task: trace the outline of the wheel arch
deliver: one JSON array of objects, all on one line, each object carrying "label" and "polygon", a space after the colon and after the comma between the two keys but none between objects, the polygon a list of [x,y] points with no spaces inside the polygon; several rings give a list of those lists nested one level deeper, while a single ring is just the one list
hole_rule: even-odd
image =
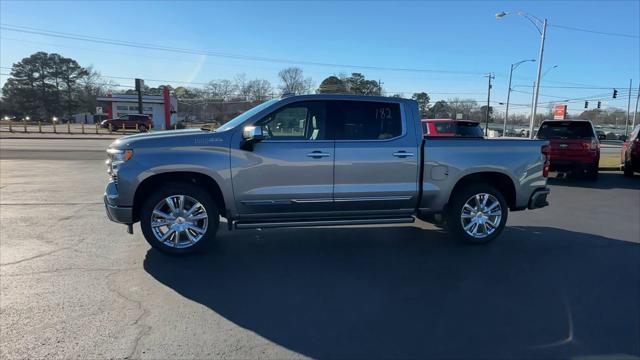
[{"label": "wheel arch", "polygon": [[486,183],[494,187],[501,192],[505,199],[510,210],[515,210],[517,206],[516,189],[514,182],[509,175],[495,171],[482,171],[484,172],[479,172],[468,174],[462,177],[457,181],[449,195],[448,203],[450,203],[454,194],[462,188],[471,184]]},{"label": "wheel arch", "polygon": [[140,220],[140,210],[145,199],[154,189],[163,184],[181,182],[192,183],[202,187],[208,191],[212,196],[218,207],[221,216],[227,217],[227,206],[221,189],[218,183],[209,175],[193,171],[176,171],[170,172],[159,173],[148,177],[142,181],[136,189],[134,196],[133,207],[133,221],[136,222]]}]

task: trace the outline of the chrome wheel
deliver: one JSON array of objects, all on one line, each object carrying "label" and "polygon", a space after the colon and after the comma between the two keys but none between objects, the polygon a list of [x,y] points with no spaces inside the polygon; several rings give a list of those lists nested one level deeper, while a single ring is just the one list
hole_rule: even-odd
[{"label": "chrome wheel", "polygon": [[208,225],[208,216],[205,208],[200,202],[193,198],[185,195],[172,195],[160,201],[154,208],[151,218],[151,228],[156,239],[167,246],[175,248],[186,248],[194,245],[205,235]]},{"label": "chrome wheel", "polygon": [[503,215],[499,200],[493,195],[485,193],[480,193],[471,197],[467,200],[462,208],[460,219],[464,230],[467,234],[475,238],[483,238],[488,236],[498,229]]}]

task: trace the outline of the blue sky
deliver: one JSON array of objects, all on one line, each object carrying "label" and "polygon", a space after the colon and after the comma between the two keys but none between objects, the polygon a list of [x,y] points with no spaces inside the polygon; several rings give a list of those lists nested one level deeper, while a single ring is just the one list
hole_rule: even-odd
[{"label": "blue sky", "polygon": [[[495,101],[506,101],[509,64],[525,59],[537,59],[541,39],[531,23],[515,15],[498,20],[494,16],[497,11],[524,11],[549,20],[550,24],[640,36],[640,1],[569,1],[503,2],[471,1],[423,2],[360,1],[266,2],[181,2],[159,1],[142,2],[94,1],[72,2],[0,1],[0,23],[149,44],[297,61],[393,68],[426,69],[461,73],[436,73],[363,69],[346,66],[299,65],[317,84],[328,75],[361,71],[369,78],[382,80],[388,92],[409,94],[419,91],[429,92],[433,101],[457,96],[486,102],[487,79],[481,74],[493,71],[496,75],[492,96]],[[2,73],[9,73],[7,67],[36,51],[56,52],[75,59],[83,66],[92,65],[104,75],[153,79],[189,82],[203,82],[219,78],[232,78],[239,73],[245,73],[248,78],[265,78],[277,85],[277,71],[293,64],[244,60],[125,47],[24,33],[0,29],[0,64]],[[558,65],[543,79],[540,102],[595,96],[591,100],[602,99],[605,106],[626,107],[626,99],[611,100],[609,89],[571,89],[549,88],[544,86],[571,86],[616,87],[625,95],[631,77],[636,90],[640,77],[640,39],[575,31],[549,26],[543,69]],[[513,84],[516,90],[530,93],[536,70],[536,63],[524,63],[515,71]],[[530,104],[531,94],[513,92],[511,100],[514,112],[529,112],[525,107],[516,104]],[[573,112],[582,110],[583,102],[573,102],[568,106]],[[121,84],[132,85],[129,80],[117,80]],[[505,110],[501,105],[494,104],[499,112]],[[150,86],[162,84],[146,80]],[[8,76],[1,76],[2,84]]]}]

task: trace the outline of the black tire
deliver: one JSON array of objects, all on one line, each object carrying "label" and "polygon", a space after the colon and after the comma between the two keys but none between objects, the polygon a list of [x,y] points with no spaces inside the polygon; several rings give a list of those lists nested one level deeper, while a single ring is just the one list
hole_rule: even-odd
[{"label": "black tire", "polygon": [[[483,244],[491,241],[500,235],[506,225],[509,209],[506,201],[502,193],[489,184],[480,183],[478,184],[471,184],[457,190],[452,196],[451,202],[448,207],[446,224],[449,231],[455,235],[458,239],[470,244]],[[467,233],[464,227],[463,222],[468,220],[462,220],[463,206],[469,201],[478,194],[488,194],[498,201],[500,207],[501,215],[499,222],[492,232],[482,237],[475,237]],[[494,216],[493,221],[498,219]],[[485,227],[487,225],[478,225],[481,226]]]},{"label": "black tire", "polygon": [[599,172],[598,168],[598,164],[596,163],[597,164],[592,164],[586,171],[585,178],[591,181],[596,181],[598,178]]},{"label": "black tire", "polygon": [[629,161],[625,161],[623,172],[625,177],[633,177],[634,172],[630,162]]},{"label": "black tire", "polygon": [[140,125],[138,126],[139,132],[146,132],[147,130],[147,129],[146,125],[142,124],[138,124]]},{"label": "black tire", "polygon": [[[218,207],[210,194],[200,187],[194,184],[183,182],[177,183],[168,183],[161,186],[150,195],[141,206],[140,211],[140,226],[143,234],[148,243],[154,248],[164,253],[175,255],[182,255],[194,252],[213,243],[219,226],[219,212]],[[206,230],[200,239],[193,244],[185,247],[172,247],[157,239],[151,225],[153,209],[164,199],[175,195],[184,195],[196,200],[203,205],[208,218],[208,222]]]}]

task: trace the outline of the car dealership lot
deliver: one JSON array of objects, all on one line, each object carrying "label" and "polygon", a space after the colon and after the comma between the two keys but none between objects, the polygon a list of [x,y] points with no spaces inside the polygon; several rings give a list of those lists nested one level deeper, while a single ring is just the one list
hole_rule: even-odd
[{"label": "car dealership lot", "polygon": [[597,182],[568,179],[550,179],[550,206],[539,211],[511,213],[506,232],[491,245],[465,247],[434,227],[421,222],[405,226],[229,231],[222,225],[218,243],[203,254],[182,258],[170,258],[149,249],[136,224],[133,237],[106,218],[101,198],[106,178],[103,150],[111,140],[39,140],[3,139],[0,144],[0,357],[188,358],[395,357],[556,357],[640,355],[640,177],[624,178],[620,172],[603,172]]}]

